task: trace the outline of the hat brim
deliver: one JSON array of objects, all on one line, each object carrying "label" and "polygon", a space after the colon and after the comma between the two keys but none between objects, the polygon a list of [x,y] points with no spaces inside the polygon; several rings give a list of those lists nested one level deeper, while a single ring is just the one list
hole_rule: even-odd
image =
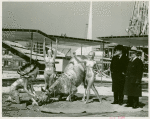
[{"label": "hat brim", "polygon": [[140,50],[131,50],[129,51],[136,52],[143,52]]},{"label": "hat brim", "polygon": [[137,52],[137,50],[130,50],[133,51]]}]

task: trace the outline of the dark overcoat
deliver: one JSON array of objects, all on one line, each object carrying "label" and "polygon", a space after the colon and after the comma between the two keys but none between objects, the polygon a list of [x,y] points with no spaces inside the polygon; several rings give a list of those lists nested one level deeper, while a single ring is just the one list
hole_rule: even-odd
[{"label": "dark overcoat", "polygon": [[136,96],[141,97],[142,95],[142,88],[141,83],[143,71],[143,65],[142,61],[138,58],[137,57],[134,61],[130,61],[128,65],[127,72],[125,80],[124,93],[124,95],[132,96]]},{"label": "dark overcoat", "polygon": [[127,56],[123,55],[122,55],[120,59],[119,58],[118,56],[114,56],[112,59],[110,67],[112,80],[112,91],[115,92],[121,92],[119,91],[123,92],[125,79],[126,70],[128,65],[128,61],[129,61]]}]

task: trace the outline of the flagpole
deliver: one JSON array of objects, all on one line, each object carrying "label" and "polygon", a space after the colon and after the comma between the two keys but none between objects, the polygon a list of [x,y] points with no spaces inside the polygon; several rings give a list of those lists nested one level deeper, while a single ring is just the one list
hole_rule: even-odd
[{"label": "flagpole", "polygon": [[92,2],[91,0],[90,5],[89,18],[89,20],[88,23],[89,21],[88,26],[87,39],[92,39]]}]

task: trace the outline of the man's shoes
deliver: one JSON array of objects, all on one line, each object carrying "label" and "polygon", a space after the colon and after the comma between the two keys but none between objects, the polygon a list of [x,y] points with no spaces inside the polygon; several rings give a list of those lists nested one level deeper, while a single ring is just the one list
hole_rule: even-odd
[{"label": "man's shoes", "polygon": [[124,104],[121,102],[118,104],[122,106]]},{"label": "man's shoes", "polygon": [[113,103],[110,104],[118,104],[118,102],[116,101],[113,102]]},{"label": "man's shoes", "polygon": [[132,105],[128,104],[126,105],[124,106],[126,107],[132,107]]},{"label": "man's shoes", "polygon": [[119,100],[119,105],[123,105],[123,100]]},{"label": "man's shoes", "polygon": [[136,109],[140,107],[136,105],[135,105],[131,108]]}]

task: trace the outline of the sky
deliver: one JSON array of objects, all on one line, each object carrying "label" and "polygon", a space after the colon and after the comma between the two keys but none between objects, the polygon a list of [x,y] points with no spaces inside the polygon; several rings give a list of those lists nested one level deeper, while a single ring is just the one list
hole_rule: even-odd
[{"label": "sky", "polygon": [[[34,29],[38,29],[50,35],[58,35],[65,34],[69,37],[85,38],[87,30],[86,25],[88,22],[89,13],[90,7],[90,2],[88,1],[86,2],[3,2],[2,5],[2,27],[5,28],[13,28]],[[129,23],[129,20],[132,15],[133,8],[134,4],[134,2],[127,2],[115,1],[111,2],[93,1],[92,6],[92,15],[93,19],[92,26],[92,35],[92,39],[97,39],[97,37],[109,36],[113,35],[114,36],[122,36],[127,35],[126,31],[124,30],[128,27]]]}]

